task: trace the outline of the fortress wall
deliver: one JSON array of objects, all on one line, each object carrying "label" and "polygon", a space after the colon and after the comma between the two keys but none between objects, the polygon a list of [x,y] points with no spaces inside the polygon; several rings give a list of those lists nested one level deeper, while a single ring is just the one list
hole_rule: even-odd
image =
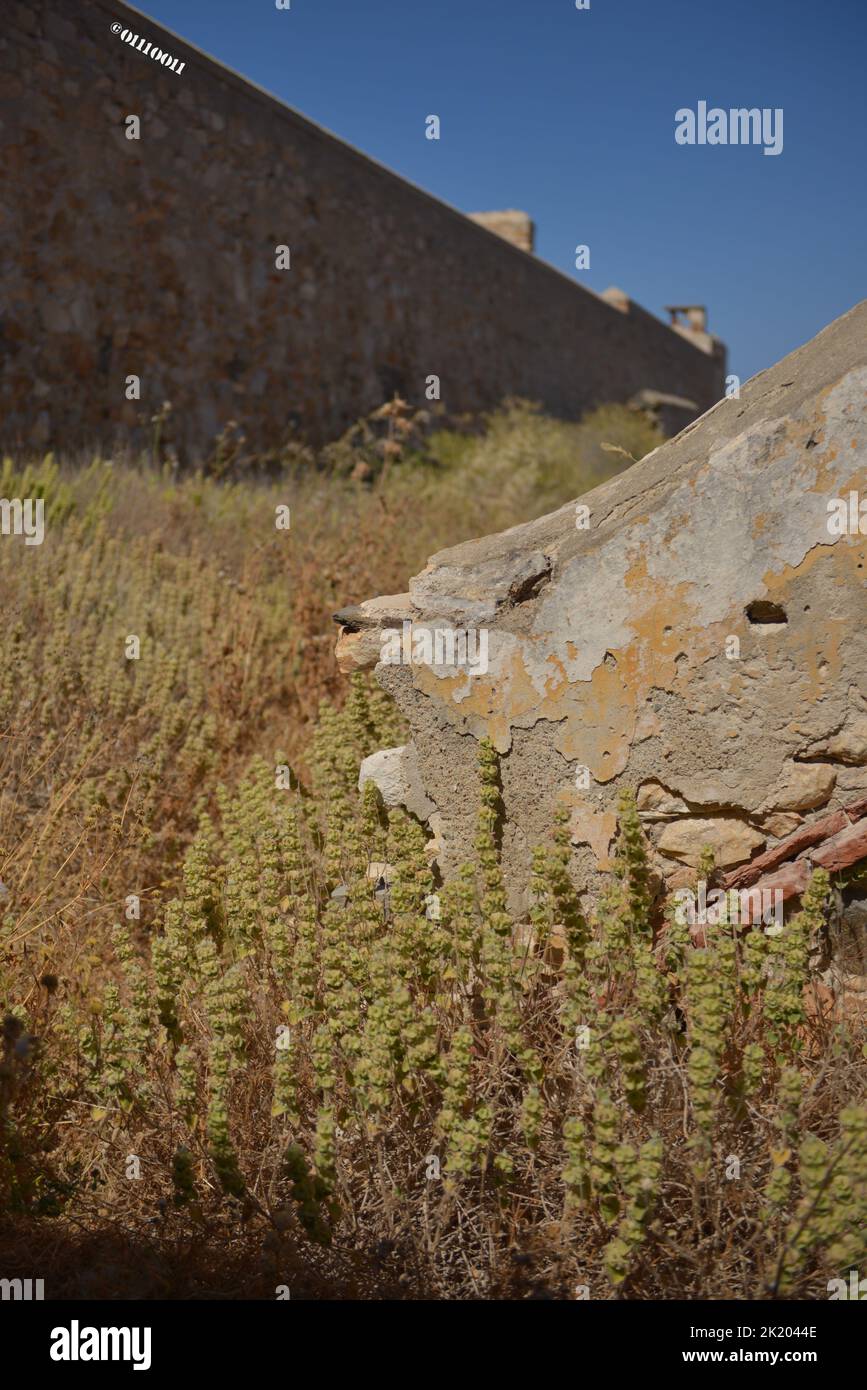
[{"label": "fortress wall", "polygon": [[[134,10],[112,0],[4,0],[0,53],[0,147],[4,188],[0,211],[0,445],[110,447],[120,433],[147,440],[147,420],[166,398],[172,402],[174,438],[187,455],[208,448],[227,419],[240,420],[253,447],[277,447],[291,428],[314,440],[330,438],[396,391],[422,405],[428,375],[441,377],[443,404],[451,413],[489,408],[511,393],[538,400],[553,414],[574,419],[590,406],[649,388],[693,399],[703,411],[723,394],[723,354],[709,355],[634,304],[622,311],[370,160]],[[186,63],[181,73],[168,72],[110,30],[118,22]],[[291,270],[275,269],[275,246],[291,247]],[[125,400],[125,378],[141,377],[141,401]],[[124,117],[141,117],[141,140],[126,139]]]}]

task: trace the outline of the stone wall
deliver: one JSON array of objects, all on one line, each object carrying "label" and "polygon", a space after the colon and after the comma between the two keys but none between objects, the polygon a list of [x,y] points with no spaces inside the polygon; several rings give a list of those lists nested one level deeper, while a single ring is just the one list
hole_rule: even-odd
[{"label": "stone wall", "polygon": [[[292,429],[312,439],[330,438],[398,390],[412,403],[424,404],[427,377],[440,377],[442,404],[450,413],[488,408],[510,393],[538,400],[552,413],[572,419],[594,404],[651,389],[685,397],[703,411],[723,394],[722,350],[704,351],[626,299],[616,307],[370,160],[126,5],[103,0],[4,0],[0,50],[0,158],[4,172],[0,241],[4,278],[0,323],[0,446],[73,447],[111,444],[119,432],[146,440],[148,419],[166,399],[172,403],[174,436],[182,451],[206,450],[229,418],[241,421],[252,447],[276,447]],[[182,71],[168,71],[111,31],[118,23],[185,63]],[[125,400],[126,377],[141,378],[141,400]],[[141,139],[126,139],[125,117],[141,119]],[[290,269],[275,268],[276,246],[290,247]]]},{"label": "stone wall", "polygon": [[535,249],[535,225],[527,213],[516,210],[469,213],[470,219],[500,236],[513,245],[526,252],[533,253]]},{"label": "stone wall", "polygon": [[[867,300],[808,344],[743,386],[740,400],[724,399],[698,422],[614,479],[547,517],[436,554],[405,594],[367,601],[345,616],[337,653],[344,669],[373,667],[410,722],[413,742],[403,754],[374,755],[367,776],[386,762],[391,780],[383,792],[429,822],[437,836],[439,864],[448,873],[472,852],[478,794],[476,740],[488,735],[501,753],[505,869],[517,908],[529,879],[531,847],[548,839],[557,806],[569,808],[578,877],[592,889],[609,868],[619,791],[635,790],[659,876],[675,888],[693,881],[703,846],[711,845],[733,884],[778,888],[786,900],[804,890],[812,863],[839,871],[867,855]],[[440,630],[473,633],[464,661],[428,661],[420,636]],[[408,630],[411,661],[386,661],[385,633]]]}]

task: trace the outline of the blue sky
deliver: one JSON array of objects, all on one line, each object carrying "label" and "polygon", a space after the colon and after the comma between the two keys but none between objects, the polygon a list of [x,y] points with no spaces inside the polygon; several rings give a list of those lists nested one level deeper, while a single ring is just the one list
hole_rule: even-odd
[{"label": "blue sky", "polygon": [[[277,11],[273,0],[138,0],[140,9],[413,182],[464,211],[518,207],[537,221],[537,254],[598,291],[616,284],[655,314],[667,303],[707,303],[710,328],[728,342],[731,369],[744,379],[781,358],[867,294],[867,80],[867,0],[591,0],[590,11],[576,11],[575,0],[291,0],[290,11]],[[755,146],[678,146],[674,139],[675,111],[704,101],[718,107],[784,108],[784,148],[775,158]],[[441,141],[425,140],[424,121],[433,112],[442,119]],[[575,271],[574,247],[590,245],[591,269]]]}]

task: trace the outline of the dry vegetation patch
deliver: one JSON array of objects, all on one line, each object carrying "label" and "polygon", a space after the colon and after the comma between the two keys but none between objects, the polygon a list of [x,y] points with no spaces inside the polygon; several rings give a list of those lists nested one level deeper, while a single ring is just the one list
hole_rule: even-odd
[{"label": "dry vegetation patch", "polygon": [[[595,1298],[825,1297],[827,1280],[864,1265],[867,1222],[867,1119],[863,1039],[814,994],[808,952],[831,886],[821,873],[780,937],[723,927],[699,950],[670,912],[662,923],[651,911],[640,821],[625,800],[611,891],[588,919],[572,878],[565,826],[536,850],[527,920],[507,915],[501,875],[499,772],[493,749],[481,744],[476,856],[450,884],[435,880],[420,824],[356,791],[360,758],[403,739],[398,717],[381,691],[358,679],[348,688],[333,667],[331,610],[371,592],[395,592],[436,548],[536,515],[581,493],[620,465],[602,442],[642,454],[656,437],[624,412],[565,427],[517,404],[492,419],[484,436],[400,432],[365,436],[280,478],[236,476],[243,460],[185,480],[129,463],[4,468],[3,495],[46,497],[46,544],[26,551],[15,537],[0,544],[5,611],[0,637],[0,994],[5,1015],[0,1068],[0,1268],[6,1278],[44,1273],[48,1297],[270,1297],[283,1284],[297,1297],[572,1297],[581,1285]],[[291,531],[275,529],[276,506],[292,507]]]}]

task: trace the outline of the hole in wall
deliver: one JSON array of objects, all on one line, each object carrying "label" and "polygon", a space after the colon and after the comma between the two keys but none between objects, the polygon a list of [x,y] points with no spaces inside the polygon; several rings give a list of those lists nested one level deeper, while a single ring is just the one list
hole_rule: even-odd
[{"label": "hole in wall", "polygon": [[771,624],[784,624],[788,621],[785,609],[780,605],[764,599],[757,599],[748,604],[745,610],[748,621],[752,624],[766,625]]}]

